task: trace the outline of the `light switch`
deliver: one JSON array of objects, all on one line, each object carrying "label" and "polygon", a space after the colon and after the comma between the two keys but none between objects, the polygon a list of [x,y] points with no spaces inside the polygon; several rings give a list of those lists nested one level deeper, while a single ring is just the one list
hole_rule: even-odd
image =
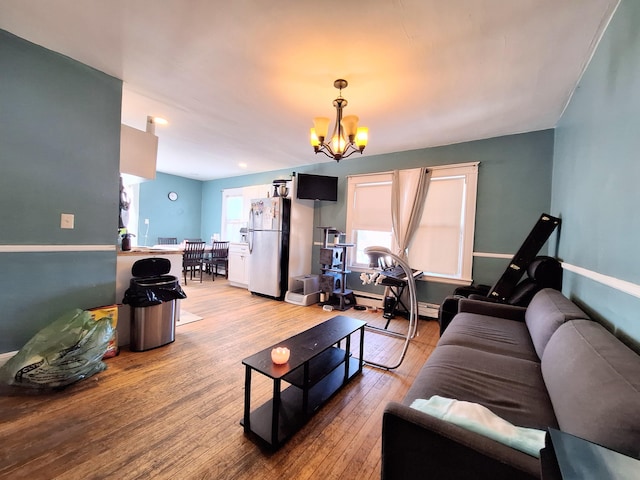
[{"label": "light switch", "polygon": [[60,228],[63,229],[74,229],[74,214],[68,214],[62,213],[61,215]]}]

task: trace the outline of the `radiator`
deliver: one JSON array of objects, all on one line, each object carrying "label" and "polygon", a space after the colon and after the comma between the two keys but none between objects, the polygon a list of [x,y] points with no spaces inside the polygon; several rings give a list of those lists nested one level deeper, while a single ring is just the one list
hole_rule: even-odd
[{"label": "radiator", "polygon": [[[353,291],[356,298],[356,303],[359,305],[376,307],[382,309],[383,307],[383,295],[369,292]],[[418,302],[418,313],[420,317],[431,318],[437,319],[440,306],[436,304],[424,302]]]}]

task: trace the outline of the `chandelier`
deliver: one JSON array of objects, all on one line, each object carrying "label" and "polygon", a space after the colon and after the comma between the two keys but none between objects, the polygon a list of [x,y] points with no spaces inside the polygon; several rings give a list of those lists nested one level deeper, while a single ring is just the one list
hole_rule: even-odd
[{"label": "chandelier", "polygon": [[314,127],[310,129],[310,142],[313,147],[316,154],[321,152],[339,162],[340,159],[348,157],[356,152],[362,153],[367,144],[368,138],[368,127],[358,127],[359,118],[355,115],[348,115],[343,117],[343,110],[348,104],[347,100],[342,97],[341,91],[348,86],[348,82],[343,79],[338,79],[334,81],[334,87],[339,89],[339,96],[332,102],[336,110],[336,120],[330,142],[324,141],[327,137],[330,119],[326,117],[318,117],[314,118]]}]

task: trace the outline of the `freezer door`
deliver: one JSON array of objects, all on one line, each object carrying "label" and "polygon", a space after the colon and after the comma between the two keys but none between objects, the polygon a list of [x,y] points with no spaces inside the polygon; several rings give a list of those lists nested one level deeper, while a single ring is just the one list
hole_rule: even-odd
[{"label": "freezer door", "polygon": [[253,231],[253,247],[249,257],[248,290],[251,292],[274,297],[280,297],[282,292],[280,288],[281,272],[280,258],[281,254],[281,232],[277,231]]},{"label": "freezer door", "polygon": [[249,231],[254,230],[282,230],[283,199],[281,197],[268,198],[256,199],[251,200],[251,207],[249,215],[249,223],[248,227]]}]

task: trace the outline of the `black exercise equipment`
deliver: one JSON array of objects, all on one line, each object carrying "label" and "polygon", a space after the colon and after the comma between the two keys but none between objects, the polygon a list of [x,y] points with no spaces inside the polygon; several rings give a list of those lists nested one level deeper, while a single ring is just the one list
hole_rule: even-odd
[{"label": "black exercise equipment", "polygon": [[[526,307],[537,291],[543,288],[552,288],[560,290],[562,286],[562,267],[557,259],[546,256],[535,257],[556,227],[561,223],[561,219],[543,213],[538,220],[520,248],[511,260],[506,270],[492,287],[484,285],[475,285],[457,288],[451,296],[447,296],[440,307],[439,314],[440,334],[442,334],[457,312],[459,298],[471,298]],[[522,282],[518,283],[526,271],[528,276]]]}]

